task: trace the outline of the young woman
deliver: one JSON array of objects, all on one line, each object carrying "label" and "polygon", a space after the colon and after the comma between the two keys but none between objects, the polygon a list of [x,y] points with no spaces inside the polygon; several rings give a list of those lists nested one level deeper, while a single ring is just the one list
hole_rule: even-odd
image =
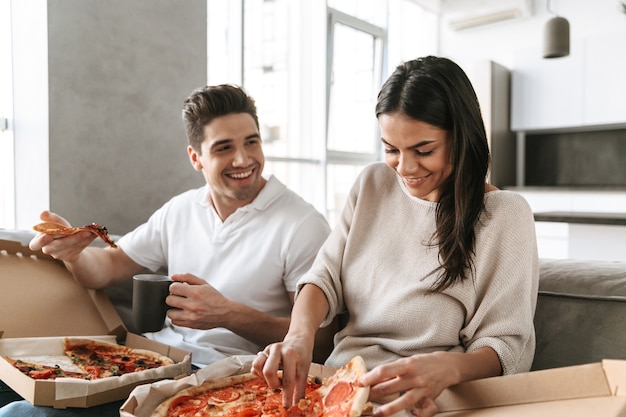
[{"label": "young woman", "polygon": [[[300,281],[289,330],[283,342],[269,345],[255,360],[252,371],[265,377],[272,388],[283,385],[285,406],[300,399],[310,363],[315,332],[339,314],[346,314],[347,324],[335,337],[335,348],[325,364],[339,368],[357,354],[363,357],[370,371],[361,379],[361,385],[370,386],[370,400],[375,401],[394,394],[396,398],[377,409],[376,416],[387,416],[406,408],[417,416],[433,416],[437,411],[435,400],[446,387],[472,379],[529,371],[535,348],[533,320],[538,286],[538,262],[533,214],[522,196],[487,184],[489,150],[477,97],[464,71],[449,59],[430,56],[401,64],[382,87],[376,109],[386,161],[368,166],[356,180],[339,221],[307,274]],[[283,379],[278,380],[277,369],[283,369]]]}]

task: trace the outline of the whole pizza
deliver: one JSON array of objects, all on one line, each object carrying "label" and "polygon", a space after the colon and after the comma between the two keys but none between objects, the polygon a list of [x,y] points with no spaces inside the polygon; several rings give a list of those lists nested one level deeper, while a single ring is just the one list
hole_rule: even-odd
[{"label": "whole pizza", "polygon": [[64,353],[67,361],[55,359],[51,362],[59,362],[54,364],[46,363],[42,361],[27,360],[16,358],[6,357],[3,358],[23,373],[34,379],[78,378],[82,379],[93,380],[117,376],[173,364],[174,362],[169,358],[152,351],[142,349],[138,349],[107,342],[84,338],[64,338]]},{"label": "whole pizza", "polygon": [[317,381],[312,375],[308,377],[304,398],[286,410],[282,403],[282,389],[270,389],[265,380],[250,373],[223,378],[183,390],[165,400],[156,408],[151,417],[190,417],[194,416],[229,417],[359,417],[368,403],[369,387],[362,387],[358,385],[359,378],[366,372],[365,364],[360,356],[356,356],[347,364],[336,371],[334,375],[322,382]]}]

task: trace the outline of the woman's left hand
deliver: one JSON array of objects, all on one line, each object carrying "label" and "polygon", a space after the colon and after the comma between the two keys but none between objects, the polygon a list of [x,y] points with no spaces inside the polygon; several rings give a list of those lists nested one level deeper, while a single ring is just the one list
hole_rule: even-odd
[{"label": "woman's left hand", "polygon": [[417,417],[430,417],[435,415],[438,411],[435,400],[444,389],[459,382],[459,373],[446,358],[446,352],[437,352],[435,353],[416,355],[376,367],[361,378],[361,385],[370,387],[370,400],[373,401],[396,394],[400,394],[398,398],[382,405],[375,410],[374,417],[389,416],[405,408]]}]

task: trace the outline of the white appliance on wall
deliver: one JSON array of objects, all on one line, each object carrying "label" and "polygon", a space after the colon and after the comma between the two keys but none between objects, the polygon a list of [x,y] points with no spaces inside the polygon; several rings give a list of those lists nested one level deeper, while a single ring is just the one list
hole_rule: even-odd
[{"label": "white appliance on wall", "polygon": [[463,30],[519,18],[530,17],[532,14],[532,0],[443,0],[443,18],[453,30]]}]

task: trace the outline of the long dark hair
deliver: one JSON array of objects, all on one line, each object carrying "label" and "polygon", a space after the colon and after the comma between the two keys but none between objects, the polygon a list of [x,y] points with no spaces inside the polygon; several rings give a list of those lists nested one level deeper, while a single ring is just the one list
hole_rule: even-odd
[{"label": "long dark hair", "polygon": [[435,291],[442,291],[474,274],[475,228],[483,207],[485,185],[490,156],[485,130],[477,97],[471,83],[463,70],[456,63],[446,58],[430,56],[402,63],[398,66],[379,92],[375,115],[400,112],[412,118],[438,127],[451,133],[451,155],[452,173],[442,188],[436,211],[436,230],[432,244],[438,245],[440,265],[434,272],[439,274],[431,289]]}]

